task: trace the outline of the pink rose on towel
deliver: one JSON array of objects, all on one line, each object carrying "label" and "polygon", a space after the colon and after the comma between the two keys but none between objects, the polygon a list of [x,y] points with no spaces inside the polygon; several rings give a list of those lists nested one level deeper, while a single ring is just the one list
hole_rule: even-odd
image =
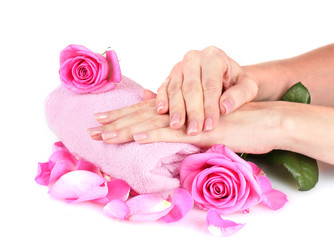
[{"label": "pink rose on towel", "polygon": [[235,153],[224,145],[215,145],[206,152],[192,155],[185,158],[180,168],[180,176],[181,184],[192,196],[194,201],[199,208],[206,210],[215,209],[221,214],[228,214],[238,212],[247,211],[249,207],[253,206],[260,203],[272,209],[277,209],[282,207],[286,201],[286,195],[276,190],[272,189],[269,179],[265,177],[263,172],[254,164],[246,161],[241,158]]},{"label": "pink rose on towel", "polygon": [[60,56],[60,68],[59,73],[62,84],[68,89],[76,93],[100,93],[108,91],[116,87],[116,83],[120,82],[122,77],[118,60],[116,53],[112,50],[106,51],[106,57],[100,54],[95,53],[83,46],[77,45],[70,45],[61,51]]}]

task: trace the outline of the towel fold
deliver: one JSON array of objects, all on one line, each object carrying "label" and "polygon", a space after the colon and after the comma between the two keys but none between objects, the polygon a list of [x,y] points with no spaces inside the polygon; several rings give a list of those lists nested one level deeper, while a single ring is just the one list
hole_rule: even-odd
[{"label": "towel fold", "polygon": [[123,144],[107,144],[102,141],[96,141],[92,140],[87,132],[87,128],[99,125],[93,117],[94,113],[113,110],[134,104],[142,101],[143,88],[138,84],[123,75],[122,80],[115,89],[108,92],[97,94],[80,94],[74,93],[62,86],[60,86],[49,95],[46,101],[46,116],[49,127],[71,152],[96,165],[104,172],[112,177],[124,180],[137,192],[141,194],[146,193],[155,193],[163,195],[168,192],[180,186],[178,177],[179,167],[183,159],[190,154],[197,153],[200,149],[190,144],[178,143],[169,143],[161,142],[141,145],[135,142],[131,142]]}]

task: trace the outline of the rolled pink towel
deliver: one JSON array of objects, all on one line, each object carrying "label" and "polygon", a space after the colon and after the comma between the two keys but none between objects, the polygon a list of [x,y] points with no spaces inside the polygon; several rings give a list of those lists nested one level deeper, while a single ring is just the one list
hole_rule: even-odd
[{"label": "rolled pink towel", "polygon": [[71,152],[96,165],[104,172],[112,177],[124,180],[138,193],[154,193],[163,194],[172,190],[180,186],[178,176],[180,164],[184,158],[190,154],[197,153],[200,149],[190,144],[178,143],[165,143],[163,142],[141,145],[135,142],[131,142],[124,144],[107,144],[102,141],[95,141],[91,139],[87,131],[87,128],[99,125],[93,117],[94,113],[113,110],[134,104],[142,101],[143,88],[138,84],[126,77],[122,75],[122,81],[113,89],[107,92],[96,94],[80,94],[72,92],[61,85],[49,95],[46,101],[46,116],[49,127]]}]

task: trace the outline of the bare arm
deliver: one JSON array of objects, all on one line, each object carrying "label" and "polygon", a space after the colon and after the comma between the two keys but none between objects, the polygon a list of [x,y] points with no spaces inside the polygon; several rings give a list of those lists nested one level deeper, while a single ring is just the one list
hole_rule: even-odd
[{"label": "bare arm", "polygon": [[279,102],[282,106],[280,111],[281,119],[281,137],[277,138],[276,148],[297,152],[334,165],[334,108],[294,103],[283,102]]},{"label": "bare arm", "polygon": [[244,66],[243,68],[252,78],[258,82],[259,87],[259,91],[255,101],[263,101],[278,100],[284,93],[284,92],[294,84],[300,81],[308,88],[311,94],[312,104],[334,107],[334,44],[331,44],[292,58],[256,64],[254,65]]}]

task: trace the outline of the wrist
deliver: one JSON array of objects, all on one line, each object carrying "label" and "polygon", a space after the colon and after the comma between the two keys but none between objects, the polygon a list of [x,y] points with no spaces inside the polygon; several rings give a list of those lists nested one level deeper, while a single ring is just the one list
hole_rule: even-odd
[{"label": "wrist", "polygon": [[274,61],[262,63],[257,64],[253,65],[242,66],[242,69],[248,77],[254,80],[258,86],[258,93],[256,97],[255,97],[253,101],[274,101],[279,100],[288,88],[291,87],[290,79],[288,71],[288,66],[285,62],[285,60],[281,60],[279,61]]}]

